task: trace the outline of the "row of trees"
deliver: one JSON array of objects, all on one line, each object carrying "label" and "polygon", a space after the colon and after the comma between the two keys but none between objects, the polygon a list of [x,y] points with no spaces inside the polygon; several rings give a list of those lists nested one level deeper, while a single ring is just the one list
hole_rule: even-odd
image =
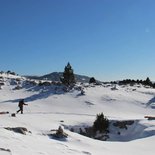
[{"label": "row of trees", "polygon": [[9,70],[7,72],[1,71],[0,70],[0,74],[4,74],[5,73],[13,75],[16,75],[16,73]]},{"label": "row of trees", "polygon": [[146,80],[134,80],[128,79],[120,81],[119,82],[120,85],[125,85],[129,84],[132,85],[136,84],[140,84],[148,86],[155,88],[155,83],[151,82],[152,81],[148,78],[150,77],[147,77]]}]

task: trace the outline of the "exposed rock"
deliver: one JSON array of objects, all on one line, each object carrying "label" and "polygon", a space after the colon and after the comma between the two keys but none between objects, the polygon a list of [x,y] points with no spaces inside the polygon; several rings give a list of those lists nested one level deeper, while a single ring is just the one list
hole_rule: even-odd
[{"label": "exposed rock", "polygon": [[41,82],[40,80],[39,86],[51,86],[51,82]]},{"label": "exposed rock", "polygon": [[0,85],[3,86],[6,84],[4,82],[0,82]]},{"label": "exposed rock", "polygon": [[22,86],[17,86],[13,89],[15,90],[19,90],[22,89]]},{"label": "exposed rock", "polygon": [[149,120],[155,120],[155,116],[146,116],[143,118],[147,118]]},{"label": "exposed rock", "polygon": [[11,117],[16,117],[16,115],[17,114],[13,113],[12,112]]},{"label": "exposed rock", "polygon": [[60,139],[64,139],[68,137],[68,134],[64,132],[61,126],[59,126],[59,127],[56,131],[55,129],[50,131],[47,135],[52,138]]},{"label": "exposed rock", "polygon": [[31,133],[31,131],[29,131],[24,127],[14,127],[16,128],[5,127],[5,129],[11,131],[25,135],[26,135],[27,132]]},{"label": "exposed rock", "polygon": [[112,124],[116,127],[119,127],[121,129],[127,129],[127,125],[131,125],[135,122],[131,120],[127,121],[118,121]]},{"label": "exposed rock", "polygon": [[0,151],[12,152],[11,151],[10,149],[0,148]]},{"label": "exposed rock", "polygon": [[7,111],[4,111],[0,112],[0,114],[9,114],[9,112]]}]

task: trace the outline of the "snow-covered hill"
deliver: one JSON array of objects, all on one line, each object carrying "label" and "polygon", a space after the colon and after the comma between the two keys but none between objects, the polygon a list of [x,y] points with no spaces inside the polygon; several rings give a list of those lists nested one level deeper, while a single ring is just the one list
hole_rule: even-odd
[{"label": "snow-covered hill", "polygon": [[[45,79],[53,81],[60,81],[60,79],[63,75],[63,72],[52,72],[52,73],[41,76],[25,76],[31,79],[45,80],[43,79]],[[88,82],[89,82],[90,78],[90,77],[82,75],[74,74],[75,76],[76,81],[85,83]]]},{"label": "snow-covered hill", "polygon": [[[66,93],[61,85],[38,86],[39,81],[30,81],[20,76],[6,75],[0,75],[1,90],[0,88],[0,111],[3,112],[9,111],[9,114],[0,114],[0,155],[52,155],[50,154],[58,155],[62,154],[67,155],[100,155],[104,154],[109,155],[154,155],[155,147],[154,149],[155,133],[155,120],[148,120],[143,117],[146,115],[150,115],[155,116],[155,111],[154,107],[155,99],[155,89],[145,87],[140,85],[131,86],[127,86],[99,85],[101,86],[87,85],[83,86],[85,91],[85,95],[81,95],[81,93],[78,89],[80,85]],[[75,132],[71,132],[69,129],[73,128],[75,131],[81,128],[83,129],[87,126],[92,126],[97,114],[102,112],[111,121],[109,137],[106,141],[102,141],[83,136]],[[57,129],[60,125],[64,127],[64,131],[68,134],[68,139],[55,139],[47,135],[51,131],[49,130]],[[24,98],[28,106],[24,106],[24,114],[17,114],[16,117],[11,117],[11,113],[15,113],[18,109],[18,101]],[[6,129],[8,127],[12,128],[17,127],[23,127],[31,132],[26,132],[26,135],[14,132]],[[119,128],[112,123],[118,121],[133,121],[132,125],[127,125],[127,128]]]}]

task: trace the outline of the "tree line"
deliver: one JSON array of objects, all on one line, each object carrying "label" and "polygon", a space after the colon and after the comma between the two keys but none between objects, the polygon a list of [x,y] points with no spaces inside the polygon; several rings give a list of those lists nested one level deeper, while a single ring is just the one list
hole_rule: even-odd
[{"label": "tree line", "polygon": [[129,84],[132,85],[137,84],[141,84],[147,86],[149,86],[155,88],[155,83],[151,81],[149,77],[147,77],[146,80],[138,80],[140,79],[135,80],[131,79],[133,80],[129,79],[126,79],[118,82],[120,86],[121,85],[125,85]]}]

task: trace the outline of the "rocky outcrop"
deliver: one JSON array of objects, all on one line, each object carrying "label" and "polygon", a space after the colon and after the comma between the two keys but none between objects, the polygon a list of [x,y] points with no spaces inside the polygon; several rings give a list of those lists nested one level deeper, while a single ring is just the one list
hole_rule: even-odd
[{"label": "rocky outcrop", "polygon": [[112,124],[116,127],[117,127],[121,129],[127,129],[127,126],[130,125],[134,124],[134,121],[132,120],[128,120],[126,121],[117,121],[114,123]]},{"label": "rocky outcrop", "polygon": [[31,131],[28,131],[27,128],[23,127],[16,127],[12,128],[8,127],[5,127],[5,129],[11,131],[25,135],[28,133],[31,133]]}]

